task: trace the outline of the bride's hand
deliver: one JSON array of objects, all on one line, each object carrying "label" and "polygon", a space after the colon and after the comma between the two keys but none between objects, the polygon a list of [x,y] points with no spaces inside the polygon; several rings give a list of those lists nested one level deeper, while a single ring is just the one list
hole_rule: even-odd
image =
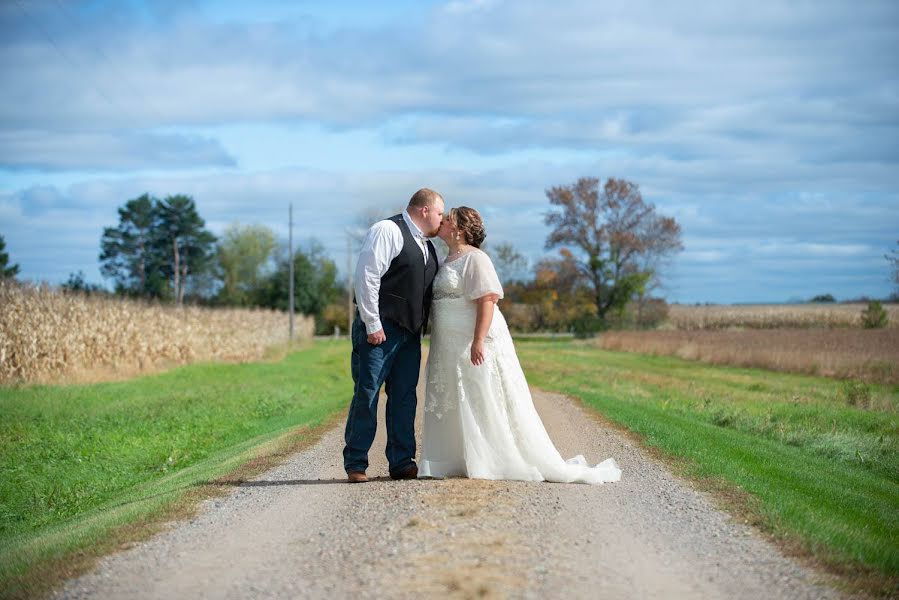
[{"label": "bride's hand", "polygon": [[483,340],[473,340],[471,347],[471,361],[473,365],[478,366],[482,364],[485,361],[486,357],[485,349]]}]

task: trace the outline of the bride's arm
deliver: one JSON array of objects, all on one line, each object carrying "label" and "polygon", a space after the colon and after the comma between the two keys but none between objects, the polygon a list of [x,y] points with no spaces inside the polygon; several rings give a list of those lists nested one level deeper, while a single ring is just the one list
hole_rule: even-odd
[{"label": "bride's arm", "polygon": [[478,366],[484,362],[485,356],[484,342],[493,318],[496,303],[499,299],[499,294],[488,294],[477,299],[477,314],[473,341],[471,348],[471,360],[473,365]]}]

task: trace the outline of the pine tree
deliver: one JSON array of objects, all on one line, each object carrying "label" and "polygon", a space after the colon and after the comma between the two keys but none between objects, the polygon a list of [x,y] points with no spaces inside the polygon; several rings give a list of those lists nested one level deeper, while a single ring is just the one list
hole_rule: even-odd
[{"label": "pine tree", "polygon": [[0,235],[0,279],[13,279],[19,272],[19,265],[15,264],[7,266],[9,263],[9,256],[5,249],[6,246],[5,241],[2,235]]},{"label": "pine tree", "polygon": [[156,234],[158,200],[146,194],[128,201],[124,206],[118,209],[119,217],[119,226],[105,228],[101,240],[101,253],[99,258],[103,276],[115,280],[117,293],[156,298],[165,298],[167,293],[163,271],[164,256],[160,251]]},{"label": "pine tree", "polygon": [[174,195],[166,198],[158,204],[157,223],[158,247],[164,251],[166,258],[164,270],[171,284],[171,289],[176,302],[179,306],[183,304],[184,297],[191,275],[200,275],[214,266],[215,248],[216,237],[205,228],[205,222],[198,214],[194,200],[188,195]]}]

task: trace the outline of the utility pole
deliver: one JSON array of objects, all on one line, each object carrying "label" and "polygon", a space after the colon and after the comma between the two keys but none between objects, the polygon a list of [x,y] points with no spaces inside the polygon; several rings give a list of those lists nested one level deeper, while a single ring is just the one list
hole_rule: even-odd
[{"label": "utility pole", "polygon": [[289,254],[288,258],[289,262],[289,340],[292,342],[294,338],[294,278],[294,265],[292,229],[293,225],[292,216],[292,202],[289,206]]}]

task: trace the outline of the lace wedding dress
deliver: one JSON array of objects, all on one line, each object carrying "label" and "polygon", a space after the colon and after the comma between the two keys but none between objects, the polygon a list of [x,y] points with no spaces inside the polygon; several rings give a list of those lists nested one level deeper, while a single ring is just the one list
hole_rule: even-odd
[{"label": "lace wedding dress", "polygon": [[535,408],[504,317],[497,306],[485,343],[486,361],[477,367],[470,362],[470,351],[476,317],[476,299],[490,293],[502,294],[502,289],[490,258],[481,250],[473,250],[441,266],[434,282],[430,350],[426,370],[426,390],[422,455],[419,465],[419,475],[433,477],[466,476],[471,478],[596,483],[619,481],[621,472],[613,458],[591,467],[581,455],[565,461],[551,441]]}]

